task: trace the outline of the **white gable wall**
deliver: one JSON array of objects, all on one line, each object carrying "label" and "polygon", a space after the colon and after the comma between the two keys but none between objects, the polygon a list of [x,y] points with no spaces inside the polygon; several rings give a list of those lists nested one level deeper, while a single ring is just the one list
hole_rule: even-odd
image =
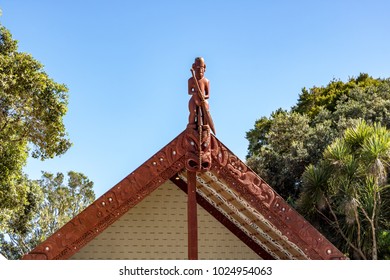
[{"label": "white gable wall", "polygon": [[[71,259],[187,259],[187,195],[171,182],[168,181],[130,210],[74,255]],[[256,254],[206,211],[198,205],[198,217],[199,259],[260,259]]]}]

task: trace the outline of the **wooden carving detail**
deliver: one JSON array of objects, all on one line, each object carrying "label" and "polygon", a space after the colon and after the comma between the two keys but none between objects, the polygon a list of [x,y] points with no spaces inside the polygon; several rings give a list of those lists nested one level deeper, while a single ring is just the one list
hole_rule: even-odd
[{"label": "wooden carving detail", "polygon": [[[189,165],[189,159],[193,159],[195,163],[201,164],[194,167],[206,170],[206,166],[202,167],[202,163],[208,162],[210,171],[219,178],[273,224],[291,242],[297,245],[310,259],[345,259],[344,255],[328,241],[312,226],[282,199],[272,188],[251,170],[238,158],[223,145],[215,136],[211,135],[209,130],[202,128],[202,137],[193,134],[200,131],[188,128],[170,143],[153,156],[137,169],[126,177],[59,230],[29,253],[22,259],[68,259],[81,248],[167,180]],[[198,147],[202,147],[200,161],[195,161],[200,157],[194,157],[191,152],[198,152]],[[190,142],[194,140],[194,146]],[[197,142],[197,138],[202,140]]]},{"label": "wooden carving detail", "polygon": [[213,170],[230,185],[235,189],[238,189],[241,195],[247,200],[264,208],[269,208],[275,198],[276,194],[271,187],[248,167],[237,157],[231,152],[219,141],[213,136],[211,140],[211,153],[213,157]]},{"label": "wooden carving detail", "polygon": [[202,172],[210,170],[211,166],[211,152],[210,143],[211,139],[210,134],[210,129],[208,125],[204,125],[199,127],[188,126],[186,131],[185,140],[185,147],[186,151],[185,158],[185,165],[187,170],[194,172]]},{"label": "wooden carving detail", "polygon": [[191,69],[192,76],[188,81],[188,93],[191,97],[189,101],[189,120],[186,131],[185,150],[186,148],[185,161],[185,166],[188,171],[193,172],[202,172],[209,171],[211,167],[211,158],[210,140],[211,142],[210,131],[212,131],[215,135],[215,130],[213,121],[209,111],[209,106],[207,101],[209,97],[209,80],[204,75],[206,68],[205,60],[201,57],[197,57]]},{"label": "wooden carving detail", "polygon": [[88,207],[28,254],[23,257],[23,259],[68,259],[75,253],[130,209],[140,202],[144,198],[178,172],[184,168],[184,164],[185,144],[184,146],[185,131],[170,143],[158,152],[137,169],[104,194]]},{"label": "wooden carving detail", "polygon": [[211,137],[211,153],[213,162],[211,171],[221,178],[233,189],[281,231],[283,235],[300,248],[303,248],[304,252],[312,259],[347,259],[342,253],[290,206],[263,180],[230,151],[214,136]]}]

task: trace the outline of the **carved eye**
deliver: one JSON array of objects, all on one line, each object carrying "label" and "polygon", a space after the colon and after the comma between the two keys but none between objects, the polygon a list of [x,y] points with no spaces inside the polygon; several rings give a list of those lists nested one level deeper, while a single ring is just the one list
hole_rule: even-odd
[{"label": "carved eye", "polygon": [[201,164],[203,169],[209,169],[210,165],[210,163],[208,162],[204,162]]},{"label": "carved eye", "polygon": [[191,160],[189,160],[188,163],[189,166],[193,168],[197,167],[198,165],[195,161]]}]

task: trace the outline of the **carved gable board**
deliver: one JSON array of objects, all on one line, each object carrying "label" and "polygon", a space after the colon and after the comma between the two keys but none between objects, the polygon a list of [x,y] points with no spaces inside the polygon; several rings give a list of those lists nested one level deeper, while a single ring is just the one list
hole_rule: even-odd
[{"label": "carved gable board", "polygon": [[[300,215],[285,202],[270,186],[251,170],[213,135],[211,135],[210,144],[212,161],[210,169],[197,175],[197,200],[200,205],[233,233],[263,259],[345,259],[344,255]],[[103,231],[165,182],[170,180],[186,193],[187,189],[187,174],[185,170],[188,133],[184,131],[147,161],[99,198],[55,233],[29,253],[25,255],[22,259],[68,259]],[[164,255],[156,258],[164,259]]]}]

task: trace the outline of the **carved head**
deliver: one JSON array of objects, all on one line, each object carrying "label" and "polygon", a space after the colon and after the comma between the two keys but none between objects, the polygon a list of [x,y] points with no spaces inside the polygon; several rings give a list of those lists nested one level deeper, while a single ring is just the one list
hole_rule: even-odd
[{"label": "carved head", "polygon": [[192,66],[192,67],[195,71],[195,72],[197,79],[200,79],[204,77],[204,73],[206,70],[206,65],[203,58],[201,57],[197,57],[196,59],[195,57],[195,61]]}]

